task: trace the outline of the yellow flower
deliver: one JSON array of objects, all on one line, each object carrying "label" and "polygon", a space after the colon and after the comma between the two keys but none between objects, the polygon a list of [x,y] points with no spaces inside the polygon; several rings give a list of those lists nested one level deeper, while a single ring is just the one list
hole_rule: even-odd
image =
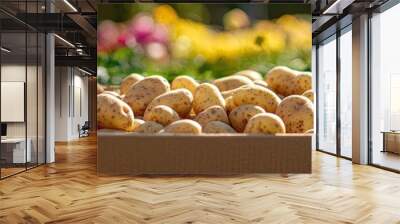
[{"label": "yellow flower", "polygon": [[311,45],[311,24],[307,21],[291,16],[284,16],[275,22],[266,20],[258,22],[255,26],[242,29],[223,31],[218,31],[204,24],[190,20],[178,18],[172,23],[169,24],[171,38],[172,42],[171,49],[174,56],[179,58],[192,57],[200,57],[210,62],[214,62],[220,58],[231,59],[239,58],[245,55],[262,53],[267,54],[279,54],[291,48],[302,50],[307,50]]},{"label": "yellow flower", "polygon": [[155,7],[155,9],[153,11],[153,16],[156,22],[164,24],[169,24],[176,21],[178,18],[178,17],[175,11],[171,6],[167,5],[162,5]]}]

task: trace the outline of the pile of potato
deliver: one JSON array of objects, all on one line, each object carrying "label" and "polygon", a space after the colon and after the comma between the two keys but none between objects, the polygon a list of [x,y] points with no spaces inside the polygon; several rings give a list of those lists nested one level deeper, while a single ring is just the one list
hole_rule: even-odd
[{"label": "pile of potato", "polygon": [[299,72],[283,66],[279,66],[272,69],[265,75],[265,79],[257,72],[250,70],[241,71],[230,76],[215,80],[211,83],[200,83],[188,76],[180,76],[175,78],[171,84],[164,78],[160,76],[152,76],[144,77],[138,74],[127,76],[121,83],[119,92],[115,91],[106,91],[98,85],[97,108],[97,120],[99,128],[123,130],[128,132],[147,133],[183,133],[190,134],[213,133],[244,133],[265,134],[288,133],[313,133],[313,103],[312,78],[310,72]]}]

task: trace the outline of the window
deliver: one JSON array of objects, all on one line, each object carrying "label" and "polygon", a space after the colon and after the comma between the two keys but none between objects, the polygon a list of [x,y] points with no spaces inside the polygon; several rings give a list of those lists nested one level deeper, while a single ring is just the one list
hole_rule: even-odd
[{"label": "window", "polygon": [[345,157],[352,158],[352,36],[351,25],[343,30],[340,39],[340,154]]},{"label": "window", "polygon": [[327,40],[327,42],[319,45],[318,52],[318,106],[318,142],[317,149],[332,153],[336,153],[336,135],[336,91],[336,75],[337,77],[336,68],[336,35]]},{"label": "window", "polygon": [[[376,165],[382,166],[393,169],[400,170],[400,134],[396,133],[391,133],[391,131],[400,131],[400,101],[398,96],[400,95],[400,69],[398,52],[400,52],[400,44],[399,46],[400,33],[396,28],[400,19],[400,5],[397,5],[379,14],[374,15],[371,19],[371,42],[371,69],[371,96],[370,100],[371,108],[370,114],[371,124],[371,137],[372,145],[370,157],[372,163]],[[385,138],[384,132],[389,132],[387,138]]]}]

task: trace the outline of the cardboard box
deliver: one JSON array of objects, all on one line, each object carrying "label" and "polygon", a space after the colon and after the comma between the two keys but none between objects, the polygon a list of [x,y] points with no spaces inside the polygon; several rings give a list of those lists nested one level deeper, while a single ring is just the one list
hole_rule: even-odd
[{"label": "cardboard box", "polygon": [[272,136],[235,134],[207,135],[148,135],[128,133],[113,133],[98,131],[97,168],[99,174],[118,175],[163,174],[171,174],[175,175],[192,174],[220,175],[231,174],[258,173],[311,173],[311,135],[303,135],[289,134]]}]

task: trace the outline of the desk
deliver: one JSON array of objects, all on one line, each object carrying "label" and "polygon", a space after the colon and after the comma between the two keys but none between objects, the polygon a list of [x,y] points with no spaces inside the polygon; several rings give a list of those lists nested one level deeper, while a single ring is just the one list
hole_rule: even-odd
[{"label": "desk", "polygon": [[380,133],[384,134],[383,135],[383,151],[381,152],[390,152],[400,154],[400,132],[398,131],[385,131]]},{"label": "desk", "polygon": [[[7,138],[5,139],[1,139],[1,156],[3,161],[4,159],[6,163],[12,163],[16,164],[28,162],[31,162],[31,145],[32,143],[30,138],[29,137],[25,143],[25,138]],[[26,142],[28,143],[25,152],[25,148]]]}]

